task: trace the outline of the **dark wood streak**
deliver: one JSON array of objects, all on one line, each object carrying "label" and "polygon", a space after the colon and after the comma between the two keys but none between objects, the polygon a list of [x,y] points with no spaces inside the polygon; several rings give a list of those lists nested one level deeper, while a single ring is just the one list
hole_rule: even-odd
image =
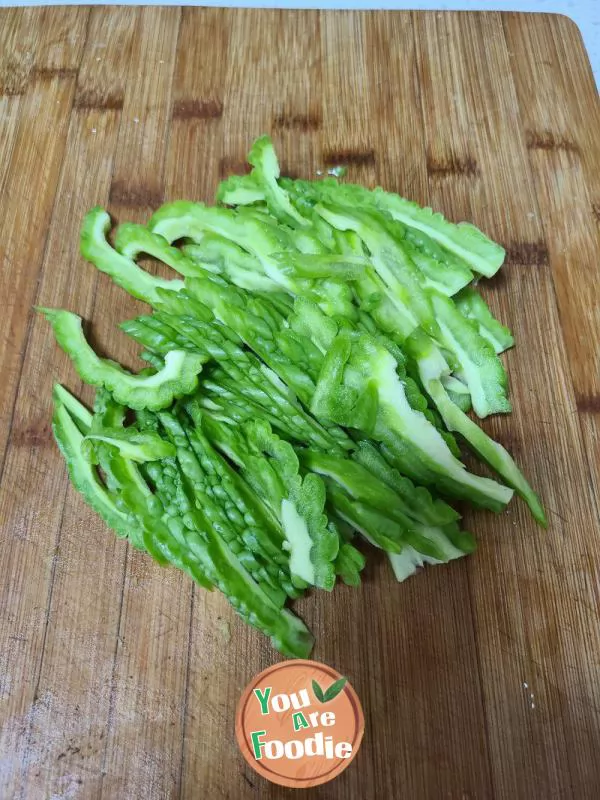
[{"label": "dark wood streak", "polygon": [[552,151],[552,150],[576,153],[579,153],[579,147],[574,143],[562,137],[556,137],[552,132],[548,131],[539,132],[533,131],[527,131],[526,136],[526,144],[529,149],[535,150]]},{"label": "dark wood streak", "polygon": [[152,188],[143,186],[137,186],[133,183],[122,181],[115,181],[110,188],[109,202],[114,205],[132,208],[150,208],[154,209],[162,204],[163,200],[163,195],[162,191]]},{"label": "dark wood streak", "polygon": [[284,159],[280,164],[281,175],[294,180],[302,178],[301,172],[297,169],[293,167],[287,162]]},{"label": "dark wood streak", "polygon": [[316,131],[320,129],[322,125],[322,119],[320,115],[312,114],[279,114],[273,118],[273,128],[281,130],[298,130],[303,132]]},{"label": "dark wood streak", "polygon": [[372,166],[376,164],[376,156],[374,150],[359,151],[357,150],[348,149],[346,150],[339,150],[326,152],[323,157],[324,163],[328,166]]},{"label": "dark wood streak", "polygon": [[220,119],[223,114],[223,102],[219,99],[201,100],[179,100],[174,103],[172,114],[172,118],[180,120],[199,119],[207,120],[210,119]]},{"label": "dark wood streak", "polygon": [[45,420],[21,429],[17,428],[13,429],[11,436],[11,442],[14,447],[33,447],[46,446],[52,443],[53,438],[50,424]]},{"label": "dark wood streak", "polygon": [[16,97],[24,94],[26,88],[27,76],[19,75],[7,75],[5,79],[0,79],[0,97]]},{"label": "dark wood streak", "polygon": [[251,166],[244,160],[226,156],[219,160],[219,176],[222,178],[227,177],[233,174],[248,174],[251,170]]},{"label": "dark wood streak", "polygon": [[429,155],[426,162],[427,172],[432,177],[439,177],[443,178],[447,177],[464,176],[472,178],[480,176],[480,169],[475,159],[470,156],[463,158],[453,155],[446,158],[436,158]]},{"label": "dark wood streak", "polygon": [[541,266],[549,263],[549,255],[547,247],[543,241],[537,242],[509,242],[506,246],[506,263],[512,263],[524,266]]},{"label": "dark wood streak", "polygon": [[592,213],[596,221],[600,223],[600,203],[596,202],[592,203]]},{"label": "dark wood streak", "polygon": [[122,110],[124,99],[122,94],[103,93],[92,90],[81,90],[76,95],[73,106],[77,110],[105,110],[118,111]]},{"label": "dark wood streak", "polygon": [[70,68],[53,68],[39,67],[32,70],[31,77],[34,79],[50,80],[56,78],[61,79],[76,78],[79,70]]},{"label": "dark wood streak", "polygon": [[62,68],[31,67],[18,63],[11,63],[9,62],[0,74],[0,97],[11,97],[23,95],[26,91],[29,80],[50,80],[56,78],[61,79],[76,78],[78,74],[78,69]]},{"label": "dark wood streak", "polygon": [[600,414],[600,395],[576,395],[576,405],[577,411],[585,413]]}]

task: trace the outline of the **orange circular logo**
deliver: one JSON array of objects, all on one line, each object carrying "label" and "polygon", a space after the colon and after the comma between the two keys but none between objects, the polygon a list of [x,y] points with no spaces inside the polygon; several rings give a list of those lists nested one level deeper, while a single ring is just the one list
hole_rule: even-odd
[{"label": "orange circular logo", "polygon": [[236,735],[242,754],[255,771],[272,782],[286,787],[305,788],[320,785],[333,779],[347,767],[356,755],[364,733],[364,717],[358,696],[345,677],[329,667],[310,660],[291,660],[276,664],[257,675],[245,690],[238,705],[236,720]]}]

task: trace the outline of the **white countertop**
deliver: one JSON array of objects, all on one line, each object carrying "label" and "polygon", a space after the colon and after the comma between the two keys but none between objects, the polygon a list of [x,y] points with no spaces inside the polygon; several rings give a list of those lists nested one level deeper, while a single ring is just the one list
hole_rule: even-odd
[{"label": "white countertop", "polygon": [[583,36],[597,82],[600,84],[600,0],[511,0],[493,0],[489,3],[484,0],[459,0],[455,2],[444,0],[352,0],[279,0],[231,0],[227,2],[216,0],[205,0],[199,3],[192,0],[177,0],[171,3],[167,0],[106,0],[99,2],[88,0],[83,3],[76,0],[63,0],[59,3],[53,3],[46,0],[26,0],[22,2],[10,2],[0,0],[0,6],[43,5],[128,5],[181,5],[282,8],[371,9],[452,10],[493,10],[554,13],[568,15],[578,26]]}]

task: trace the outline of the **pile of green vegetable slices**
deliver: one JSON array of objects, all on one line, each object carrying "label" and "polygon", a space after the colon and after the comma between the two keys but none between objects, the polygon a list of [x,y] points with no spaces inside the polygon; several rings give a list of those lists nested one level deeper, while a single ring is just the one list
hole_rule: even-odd
[{"label": "pile of green vegetable slices", "polygon": [[[440,215],[381,189],[369,190],[330,178],[308,181],[281,178],[271,139],[261,136],[248,154],[252,173],[229,178],[219,186],[216,207],[185,201],[166,204],[144,225],[120,224],[109,244],[110,217],[99,207],[85,217],[81,238],[81,254],[126,291],[151,305],[152,312],[121,324],[124,331],[139,343],[148,368],[135,375],[96,355],[84,336],[80,317],[65,310],[41,309],[83,381],[98,388],[93,414],[61,386],[55,386],[53,428],[74,485],[114,531],[161,563],[176,565],[207,590],[217,586],[246,621],[271,637],[272,645],[288,656],[307,657],[313,645],[312,634],[285,605],[312,586],[331,591],[337,579],[358,586],[366,558],[356,544],[361,538],[386,552],[399,582],[425,564],[441,564],[474,550],[474,537],[462,529],[454,500],[501,513],[516,491],[542,526],[547,524],[541,503],[507,451],[481,430],[471,417],[510,412],[506,372],[498,355],[514,343],[510,332],[495,319],[472,283],[481,276],[490,277],[502,266],[504,251],[469,223],[451,224]],[[461,460],[461,446],[467,446],[498,475],[498,481],[469,472]],[[180,275],[171,281],[153,277],[135,262],[142,255],[159,259]]]}]

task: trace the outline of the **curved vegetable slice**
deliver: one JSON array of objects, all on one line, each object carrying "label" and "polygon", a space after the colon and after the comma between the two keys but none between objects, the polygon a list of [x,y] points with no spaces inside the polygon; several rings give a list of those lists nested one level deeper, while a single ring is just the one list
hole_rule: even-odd
[{"label": "curved vegetable slice", "polygon": [[355,547],[348,542],[342,542],[335,563],[335,567],[336,573],[346,585],[353,586],[359,586],[361,582],[360,573],[364,569],[366,562],[365,556]]},{"label": "curved vegetable slice", "polygon": [[[442,435],[422,412],[411,407],[402,381],[398,375],[396,362],[387,349],[366,334],[354,335],[351,348],[343,369],[339,366],[335,373],[341,377],[341,386],[360,391],[376,391],[378,408],[372,438],[386,445],[395,462],[411,477],[418,481],[434,485],[444,493],[471,500],[475,504],[500,512],[510,500],[512,491],[490,479],[471,474],[452,453]],[[336,405],[336,396],[332,394],[333,400],[327,409],[334,422],[347,425],[344,405]],[[329,373],[319,378],[320,382],[331,382]],[[342,418],[335,419],[337,408],[341,409]]]},{"label": "curved vegetable slice", "polygon": [[544,510],[539,498],[527,481],[508,452],[499,444],[493,440],[460,409],[450,398],[442,381],[447,368],[431,342],[424,337],[417,339],[413,337],[408,343],[419,370],[422,384],[434,402],[448,429],[461,434],[476,453],[510,486],[524,499],[536,520],[543,526],[548,526]]},{"label": "curved vegetable slice", "polygon": [[379,208],[387,212],[396,220],[421,231],[467,263],[475,271],[488,277],[493,276],[504,263],[505,249],[491,240],[481,231],[471,223],[463,222],[457,224],[447,221],[442,214],[434,212],[431,208],[424,208],[413,202],[379,188],[374,190],[374,199]]},{"label": "curved vegetable slice", "polygon": [[118,428],[104,427],[97,431],[91,432],[85,437],[83,444],[83,452],[90,451],[86,444],[93,448],[95,442],[102,442],[117,448],[122,456],[138,463],[143,463],[175,456],[175,447],[157,435],[150,432],[141,432],[133,428]]},{"label": "curved vegetable slice", "polygon": [[93,415],[62,386],[56,384],[53,391],[54,407],[52,427],[55,439],[64,458],[71,481],[86,501],[116,533],[121,538],[128,538],[138,549],[144,549],[142,528],[133,516],[120,506],[117,495],[111,492],[102,484],[95,466],[86,458],[82,451],[82,444],[92,425]]},{"label": "curved vegetable slice", "polygon": [[165,280],[153,276],[140,267],[131,259],[119,253],[110,246],[106,239],[106,235],[110,228],[110,217],[106,211],[100,207],[95,207],[85,216],[81,234],[80,250],[83,256],[101,271],[107,273],[120,286],[133,296],[152,304],[156,296],[157,287],[170,288],[176,291],[183,288],[183,282],[179,280]]},{"label": "curved vegetable slice", "polygon": [[538,496],[533,490],[505,448],[493,440],[449,399],[440,380],[429,380],[427,388],[449,430],[455,431],[464,436],[475,452],[523,498],[529,507],[534,517],[543,527],[547,527],[547,519],[542,505]]},{"label": "curved vegetable slice", "polygon": [[263,190],[266,203],[270,212],[284,223],[296,226],[307,226],[311,224],[294,208],[285,190],[276,182],[280,175],[279,163],[270,137],[261,135],[254,143],[248,156],[248,162],[253,166],[252,177],[258,186]]},{"label": "curved vegetable slice", "polygon": [[217,202],[228,206],[250,205],[256,203],[263,203],[265,200],[265,193],[263,187],[258,184],[257,175],[232,175],[221,182],[218,187],[216,198]]},{"label": "curved vegetable slice", "polygon": [[206,274],[206,270],[202,269],[179,249],[170,245],[165,238],[151,231],[143,225],[132,223],[123,223],[115,230],[114,249],[120,254],[134,261],[140,255],[147,254],[163,262],[179,273],[185,276],[202,276]]},{"label": "curved vegetable slice", "polygon": [[481,336],[489,341],[496,353],[500,354],[514,345],[514,339],[509,329],[494,318],[488,306],[480,294],[474,289],[466,286],[454,299],[457,307],[462,314],[476,323]]},{"label": "curved vegetable slice", "polygon": [[181,350],[172,350],[165,355],[165,364],[162,370],[153,375],[140,376],[128,372],[109,360],[100,358],[90,346],[83,333],[81,317],[68,311],[38,307],[38,309],[52,325],[58,344],[72,360],[81,379],[94,386],[101,386],[111,391],[118,402],[136,409],[158,410],[169,406],[175,398],[179,398],[191,393],[196,389],[198,382],[197,376],[206,360],[202,355]]},{"label": "curved vegetable slice", "polygon": [[268,423],[263,420],[248,423],[236,431],[209,417],[203,424],[215,444],[241,467],[241,474],[252,488],[269,506],[280,522],[287,541],[285,545],[290,557],[290,571],[307,583],[331,591],[335,582],[334,562],[338,552],[339,538],[335,531],[330,530],[324,513],[325,491],[322,481],[316,474],[300,475],[298,458],[292,446],[274,433]]},{"label": "curved vegetable slice", "polygon": [[512,409],[508,396],[508,378],[503,365],[490,342],[480,334],[475,323],[470,319],[466,319],[456,307],[452,300],[437,293],[432,293],[432,300],[440,329],[443,343],[453,354],[460,366],[460,372],[469,390],[474,411],[481,419],[493,413],[509,413]]},{"label": "curved vegetable slice", "polygon": [[[189,476],[182,475],[178,482],[178,495],[185,508],[185,515],[189,528],[201,534],[207,565],[207,574],[213,582],[226,596],[237,612],[248,622],[269,636],[274,646],[284,654],[298,658],[306,657],[311,651],[314,639],[302,621],[274,600],[270,593],[258,583],[244,565],[241,554],[234,552],[232,544],[223,538],[223,526],[212,524],[209,514],[215,502],[201,505],[193,500],[194,488]],[[183,444],[183,428],[172,418],[165,414],[162,418],[167,424],[170,436],[175,444],[178,440]],[[186,447],[178,445],[178,457],[184,474],[183,464],[191,465]]]}]

